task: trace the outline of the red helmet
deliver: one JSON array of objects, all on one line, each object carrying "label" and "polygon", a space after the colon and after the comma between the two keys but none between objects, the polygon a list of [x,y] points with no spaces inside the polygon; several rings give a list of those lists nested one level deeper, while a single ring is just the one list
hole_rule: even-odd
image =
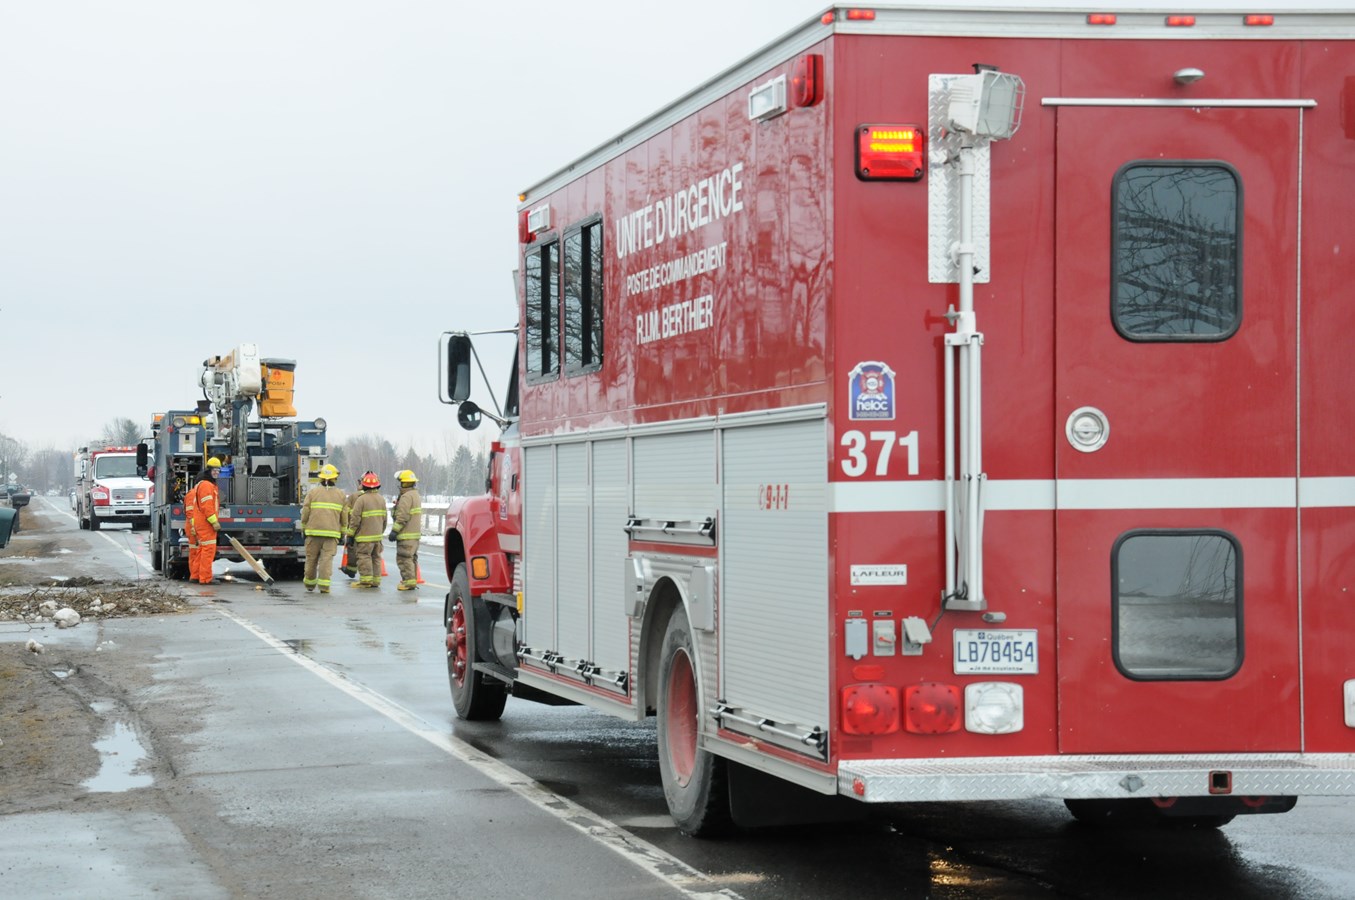
[{"label": "red helmet", "polygon": [[359,485],[363,488],[375,489],[381,486],[379,477],[372,471],[367,471],[362,477]]}]

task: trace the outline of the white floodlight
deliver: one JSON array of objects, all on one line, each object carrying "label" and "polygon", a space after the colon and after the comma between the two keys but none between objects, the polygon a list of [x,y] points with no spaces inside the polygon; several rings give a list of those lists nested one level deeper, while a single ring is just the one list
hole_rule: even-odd
[{"label": "white floodlight", "polygon": [[750,93],[748,99],[748,116],[751,121],[765,121],[787,112],[786,77],[782,75],[754,88]]},{"label": "white floodlight", "polygon": [[948,119],[952,129],[981,139],[1002,140],[1010,138],[1019,128],[1025,90],[1023,81],[1018,76],[993,70],[983,70],[973,75],[959,76],[952,81],[948,111]]}]

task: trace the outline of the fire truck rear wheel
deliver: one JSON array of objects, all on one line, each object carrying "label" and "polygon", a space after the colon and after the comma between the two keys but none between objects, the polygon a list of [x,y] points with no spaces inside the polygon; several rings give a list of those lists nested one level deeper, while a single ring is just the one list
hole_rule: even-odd
[{"label": "fire truck rear wheel", "polygon": [[446,642],[449,683],[456,712],[460,718],[472,721],[496,720],[501,718],[507,699],[506,686],[496,678],[474,669],[474,663],[478,657],[476,649],[475,607],[469,591],[469,582],[466,567],[463,563],[458,565],[453,575],[447,607]]},{"label": "fire truck rear wheel", "polygon": [[669,811],[678,828],[689,835],[705,837],[727,833],[732,827],[728,788],[726,761],[699,746],[700,693],[696,678],[697,666],[690,625],[683,609],[678,606],[669,619],[660,652],[657,707],[657,736],[660,773]]}]

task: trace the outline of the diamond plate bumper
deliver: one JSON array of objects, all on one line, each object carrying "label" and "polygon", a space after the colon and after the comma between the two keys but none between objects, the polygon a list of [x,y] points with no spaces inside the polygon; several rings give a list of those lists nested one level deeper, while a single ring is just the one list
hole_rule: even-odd
[{"label": "diamond plate bumper", "polygon": [[[1125,756],[1058,756],[973,759],[873,760],[840,762],[838,770],[838,792],[870,803],[1026,799],[1100,799],[1205,796],[1227,793],[1236,796],[1355,796],[1355,754],[1237,754],[1231,755]],[[1225,783],[1231,786],[1226,792],[1219,787]]]}]

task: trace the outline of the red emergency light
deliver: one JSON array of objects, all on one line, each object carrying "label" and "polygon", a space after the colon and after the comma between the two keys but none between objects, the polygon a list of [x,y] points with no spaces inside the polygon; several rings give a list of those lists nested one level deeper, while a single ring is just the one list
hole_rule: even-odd
[{"label": "red emergency light", "polygon": [[1267,14],[1251,14],[1244,17],[1244,25],[1249,26],[1272,26],[1274,23],[1274,16]]},{"label": "red emergency light", "polygon": [[841,718],[844,733],[855,735],[880,735],[899,731],[899,692],[897,687],[875,683],[845,685],[841,693]]},{"label": "red emergency light", "polygon": [[798,108],[812,107],[822,101],[824,94],[824,58],[822,54],[804,54],[797,59],[791,81],[791,104]]},{"label": "red emergency light", "polygon": [[866,124],[857,127],[856,154],[856,175],[861,180],[921,181],[925,170],[925,145],[924,132],[921,126],[909,124]]},{"label": "red emergency light", "polygon": [[1117,21],[1117,16],[1112,13],[1092,13],[1087,15],[1087,24],[1092,25],[1108,26],[1115,25]]},{"label": "red emergency light", "polygon": [[940,734],[958,731],[962,725],[963,711],[959,686],[933,682],[906,686],[904,694],[904,727],[909,733],[926,734]]},{"label": "red emergency light", "polygon": [[1170,27],[1190,27],[1196,25],[1196,18],[1192,15],[1170,15],[1166,17],[1165,24]]}]

